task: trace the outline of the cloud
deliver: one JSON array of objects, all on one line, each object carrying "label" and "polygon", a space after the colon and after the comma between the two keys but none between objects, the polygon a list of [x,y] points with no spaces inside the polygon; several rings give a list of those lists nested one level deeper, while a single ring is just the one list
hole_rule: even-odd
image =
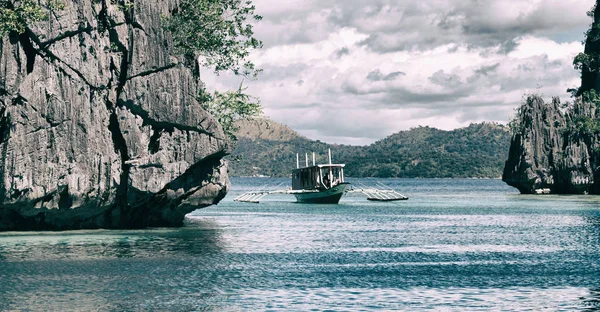
[{"label": "cloud", "polygon": [[344,47],[335,52],[336,57],[339,58],[343,57],[344,55],[348,55],[350,54],[350,50],[346,47]]},{"label": "cloud", "polygon": [[[526,35],[548,36],[558,31],[575,30],[585,31],[590,19],[584,14],[591,5],[590,1],[525,1],[519,2],[510,0],[480,1],[408,1],[395,4],[390,1],[375,0],[366,5],[345,5],[337,3],[332,11],[328,21],[337,26],[354,28],[370,35],[361,43],[376,52],[385,53],[414,50],[421,51],[452,43],[458,43],[473,48],[495,48],[496,52],[506,54],[515,49],[519,38]],[[354,1],[359,3],[366,4],[361,1]]]},{"label": "cloud", "polygon": [[561,37],[562,42],[570,41],[563,36],[568,35],[579,38],[591,22],[585,13],[594,3],[589,0],[574,0],[570,1],[552,0],[519,1],[509,0],[457,0],[449,1],[441,0],[419,1],[367,0],[328,0],[324,1],[306,0],[301,2],[289,0],[255,0],[258,13],[263,15],[264,20],[256,25],[256,32],[264,39],[267,46],[287,44],[315,42],[326,38],[327,34],[343,28],[351,28],[369,36],[360,43],[375,51],[381,53],[416,50],[422,51],[451,43],[461,44],[473,48],[495,48],[498,53],[508,53],[515,49],[518,39],[527,35],[546,37]]},{"label": "cloud", "polygon": [[[568,101],[565,89],[578,85],[579,73],[572,68],[572,58],[584,48],[580,42],[590,21],[585,14],[594,1],[568,1],[542,0],[526,1],[496,0],[408,1],[374,0],[279,1],[255,0],[258,12],[265,17],[256,28],[256,36],[265,40],[265,48],[253,53],[251,58],[263,71],[258,81],[244,81],[250,94],[260,97],[266,115],[291,127],[307,137],[333,143],[368,144],[398,131],[421,125],[449,130],[485,120],[506,123],[512,117],[524,94],[537,92],[547,97],[558,95]],[[227,74],[215,76],[205,69],[201,78],[211,88],[220,90],[239,86],[240,78]]]},{"label": "cloud", "polygon": [[279,81],[287,77],[292,77],[301,76],[303,72],[309,68],[308,64],[296,62],[297,63],[285,64],[276,64],[268,63],[261,66],[262,71],[261,76],[261,80],[270,81],[272,80]]},{"label": "cloud", "polygon": [[475,74],[484,76],[488,76],[488,75],[493,73],[497,70],[500,65],[500,63],[495,63],[497,64],[486,66],[482,66],[475,70]]},{"label": "cloud", "polygon": [[462,84],[461,79],[458,75],[454,74],[445,73],[444,70],[439,70],[434,73],[429,79],[431,82],[442,87],[455,88],[459,87]]},{"label": "cloud", "polygon": [[404,72],[398,71],[390,73],[386,75],[382,74],[380,70],[381,69],[375,69],[375,70],[369,73],[366,78],[371,81],[387,81],[394,80],[400,76],[404,76],[405,74]]}]

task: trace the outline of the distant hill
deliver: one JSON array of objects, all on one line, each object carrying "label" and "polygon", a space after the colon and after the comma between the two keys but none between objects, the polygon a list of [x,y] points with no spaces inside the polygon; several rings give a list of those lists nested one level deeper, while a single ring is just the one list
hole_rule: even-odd
[{"label": "distant hill", "polygon": [[270,176],[288,176],[296,161],[296,153],[300,153],[300,162],[302,166],[305,161],[305,153],[309,153],[309,163],[312,163],[311,151],[317,153],[317,163],[326,163],[328,147],[332,149],[334,162],[346,164],[345,175],[355,177],[377,177],[440,178],[463,177],[500,178],[511,139],[506,127],[493,123],[472,124],[468,127],[447,131],[426,127],[421,127],[399,132],[367,146],[334,145],[308,139],[286,126],[266,119],[241,122],[237,133],[238,141],[235,151],[230,156],[230,175],[237,176],[265,175]]}]

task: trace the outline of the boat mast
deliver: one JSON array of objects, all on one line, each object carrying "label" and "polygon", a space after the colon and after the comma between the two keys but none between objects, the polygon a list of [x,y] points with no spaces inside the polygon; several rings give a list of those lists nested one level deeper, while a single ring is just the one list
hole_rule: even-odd
[{"label": "boat mast", "polygon": [[312,162],[314,167],[316,165],[315,158],[315,154],[316,153],[312,152],[312,159],[313,161]]},{"label": "boat mast", "polygon": [[296,156],[297,170],[299,167],[299,155],[297,152]]},{"label": "boat mast", "polygon": [[329,166],[329,183],[331,187],[333,180],[332,170],[332,166],[331,168],[332,162],[331,149],[328,149]]},{"label": "boat mast", "polygon": [[[318,178],[321,184],[324,185],[325,185],[323,181],[323,174],[322,169],[319,165],[318,170],[318,176],[319,176]],[[313,153],[313,162],[314,160],[314,151]]]},{"label": "boat mast", "polygon": [[309,154],[305,153],[305,167],[308,167],[308,155]]}]

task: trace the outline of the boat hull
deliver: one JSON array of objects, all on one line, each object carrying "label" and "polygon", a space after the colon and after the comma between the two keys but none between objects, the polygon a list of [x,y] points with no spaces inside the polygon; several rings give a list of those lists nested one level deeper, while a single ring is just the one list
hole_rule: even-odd
[{"label": "boat hull", "polygon": [[367,200],[372,201],[395,201],[404,200],[408,200],[408,197],[396,198],[376,198],[368,197]]},{"label": "boat hull", "polygon": [[303,193],[293,194],[296,196],[297,202],[302,203],[330,204],[337,204],[344,193],[349,184],[350,183],[342,183],[333,187],[333,188],[317,192]]}]

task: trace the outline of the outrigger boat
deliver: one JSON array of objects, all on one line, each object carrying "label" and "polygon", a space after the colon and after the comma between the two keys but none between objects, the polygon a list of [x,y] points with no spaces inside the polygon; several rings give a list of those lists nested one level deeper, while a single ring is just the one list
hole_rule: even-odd
[{"label": "outrigger boat", "polygon": [[387,201],[406,200],[409,198],[392,189],[364,188],[355,189],[350,187],[350,183],[344,181],[344,170],[345,164],[332,164],[331,157],[331,151],[329,150],[329,164],[316,164],[314,152],[312,166],[308,166],[308,154],[306,154],[306,166],[301,168],[299,165],[299,158],[297,153],[296,157],[296,168],[292,172],[292,185],[291,189],[279,190],[258,190],[246,192],[233,199],[236,201],[257,203],[265,196],[271,194],[293,194],[299,203],[337,204],[345,193],[354,192],[359,192],[367,195],[367,200],[380,201]]}]

